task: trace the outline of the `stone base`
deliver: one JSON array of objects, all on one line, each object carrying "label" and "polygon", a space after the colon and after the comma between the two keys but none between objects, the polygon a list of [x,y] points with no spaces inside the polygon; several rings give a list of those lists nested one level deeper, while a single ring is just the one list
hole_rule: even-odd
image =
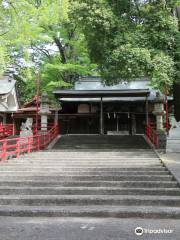
[{"label": "stone base", "polygon": [[157,131],[158,138],[158,148],[161,149],[166,149],[166,145],[167,137],[166,133],[162,131],[158,131],[160,132]]}]

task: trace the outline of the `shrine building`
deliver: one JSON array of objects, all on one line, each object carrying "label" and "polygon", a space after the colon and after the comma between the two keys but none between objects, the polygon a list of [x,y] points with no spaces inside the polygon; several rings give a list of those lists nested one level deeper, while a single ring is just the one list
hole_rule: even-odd
[{"label": "shrine building", "polygon": [[128,82],[125,81],[116,85],[110,86],[105,85],[101,79],[96,77],[84,77],[75,83],[74,89],[65,90],[59,89],[54,91],[56,98],[58,98],[62,108],[59,112],[59,122],[61,134],[107,134],[132,135],[143,134],[145,133],[145,129],[148,123],[157,123],[154,114],[153,116],[154,104],[157,90],[151,89],[149,80],[145,78],[138,79]]}]

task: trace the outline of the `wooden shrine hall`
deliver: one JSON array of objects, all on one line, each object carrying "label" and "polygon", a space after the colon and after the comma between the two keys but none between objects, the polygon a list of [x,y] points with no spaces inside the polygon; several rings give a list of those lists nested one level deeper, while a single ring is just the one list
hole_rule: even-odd
[{"label": "wooden shrine hall", "polygon": [[155,122],[155,118],[152,113],[153,111],[153,101],[156,95],[154,90],[150,89],[148,80],[142,79],[127,83],[123,83],[112,86],[105,86],[99,78],[91,77],[82,79],[76,83],[74,89],[66,90],[58,89],[54,91],[55,96],[59,99],[62,108],[59,112],[59,123],[61,131],[61,134],[90,134],[129,135],[144,134],[146,126],[149,121]]}]

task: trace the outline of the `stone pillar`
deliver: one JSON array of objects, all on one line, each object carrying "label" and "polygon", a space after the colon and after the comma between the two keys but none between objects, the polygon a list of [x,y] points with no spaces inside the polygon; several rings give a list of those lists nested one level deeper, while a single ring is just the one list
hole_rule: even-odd
[{"label": "stone pillar", "polygon": [[166,147],[166,137],[167,139],[165,128],[164,130],[163,118],[166,113],[164,110],[164,97],[158,92],[157,91],[156,98],[154,101],[154,109],[153,113],[156,117],[156,133],[158,136],[158,143],[160,149],[165,149]]},{"label": "stone pillar", "polygon": [[49,107],[49,101],[47,93],[43,93],[41,97],[40,113],[41,117],[41,130],[43,131],[47,131],[48,123],[48,115],[50,114]]},{"label": "stone pillar", "polygon": [[163,120],[164,114],[165,116],[164,105],[164,100],[162,96],[161,96],[159,92],[156,95],[156,99],[154,101],[154,109],[153,113],[156,117],[156,127],[157,131],[164,131]]},{"label": "stone pillar", "polygon": [[58,109],[56,109],[55,113],[54,124],[57,125],[58,125],[58,119],[59,121],[58,113]]}]

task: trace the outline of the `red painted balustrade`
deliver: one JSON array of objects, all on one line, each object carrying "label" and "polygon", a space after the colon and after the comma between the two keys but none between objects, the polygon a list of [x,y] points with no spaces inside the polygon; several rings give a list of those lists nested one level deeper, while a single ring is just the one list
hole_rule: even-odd
[{"label": "red painted balustrade", "polygon": [[22,137],[7,139],[0,140],[0,157],[1,161],[4,161],[12,157],[17,157],[17,158],[22,154],[26,153],[30,153],[34,151],[38,151],[42,149],[44,149],[58,136],[59,132],[59,130],[58,125],[51,127],[51,129],[46,130],[42,130],[38,131],[38,134],[32,136],[26,137]]}]

